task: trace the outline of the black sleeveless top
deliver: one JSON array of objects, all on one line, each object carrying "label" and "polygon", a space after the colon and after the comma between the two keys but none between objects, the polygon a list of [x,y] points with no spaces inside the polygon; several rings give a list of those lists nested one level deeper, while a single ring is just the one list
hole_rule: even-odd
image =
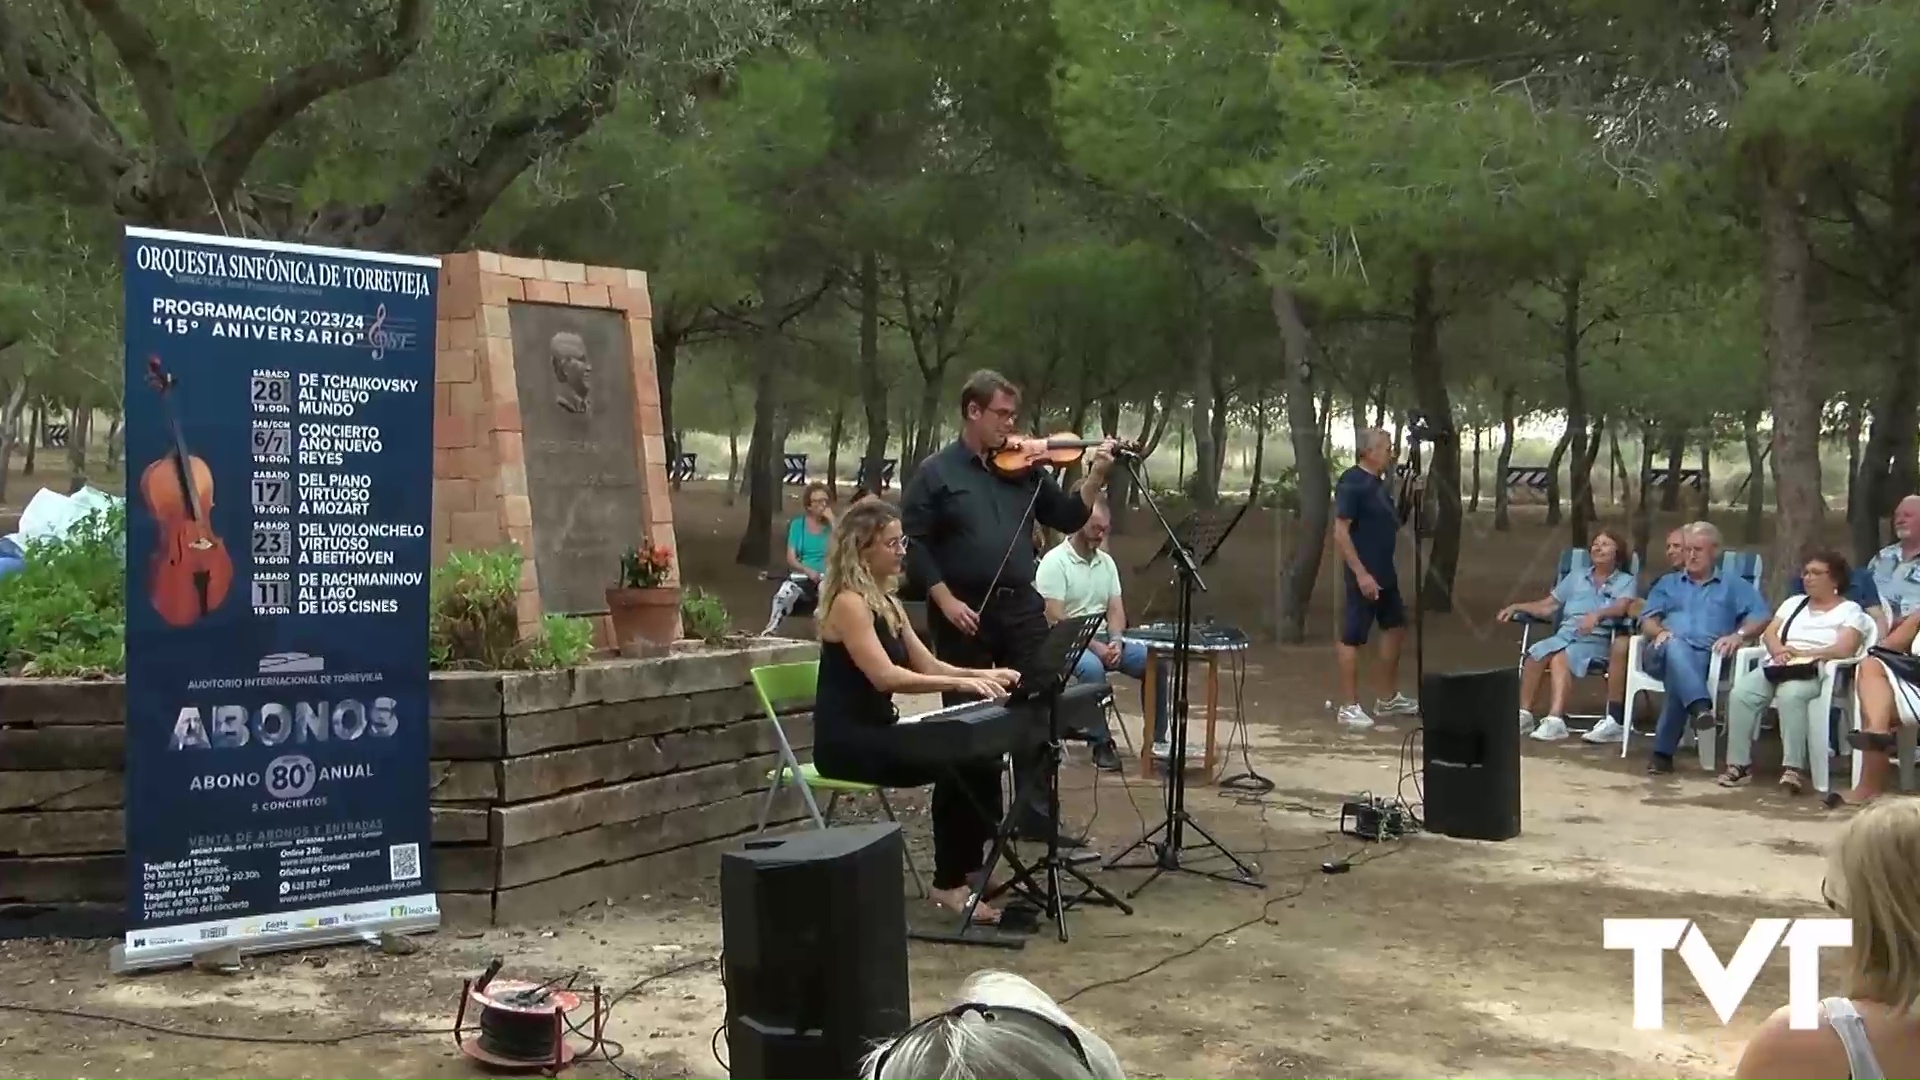
[{"label": "black sleeveless top", "polygon": [[[822,641],[814,711],[814,763],[823,776],[891,787],[916,787],[936,782],[940,778],[923,768],[907,764],[900,758],[899,743],[915,734],[911,727],[897,726],[899,717],[890,694],[878,690],[860,669],[843,643]],[[891,662],[904,668],[908,663],[908,650],[901,635],[894,633],[876,613],[873,628]]]},{"label": "black sleeveless top", "polygon": [[[858,666],[843,642],[822,642],[820,655],[814,715],[816,743],[846,739],[858,741],[863,729],[892,726],[899,718],[891,695],[878,689]],[[874,629],[887,656],[895,665],[908,666],[908,652],[903,639],[877,613],[873,615]]]}]

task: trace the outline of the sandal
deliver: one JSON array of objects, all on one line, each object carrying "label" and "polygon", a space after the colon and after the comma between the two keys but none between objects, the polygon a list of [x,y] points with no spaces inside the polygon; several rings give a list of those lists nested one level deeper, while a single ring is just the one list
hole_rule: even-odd
[{"label": "sandal", "polygon": [[1784,768],[1778,782],[1789,794],[1797,796],[1804,792],[1805,784],[1805,778],[1800,770],[1791,767]]},{"label": "sandal", "polygon": [[1727,768],[1718,779],[1719,786],[1730,788],[1742,786],[1748,783],[1752,777],[1752,771],[1749,766],[1735,765]]},{"label": "sandal", "polygon": [[1856,729],[1847,733],[1846,740],[1849,746],[1857,750],[1891,753],[1897,750],[1897,739],[1893,734]]},{"label": "sandal", "polygon": [[957,906],[937,897],[931,898],[934,905],[943,911],[952,914],[961,914],[965,912],[969,904],[973,905],[972,915],[969,921],[972,925],[997,926],[1001,919],[1000,911],[979,898],[979,894],[969,891],[965,900],[960,902]]}]

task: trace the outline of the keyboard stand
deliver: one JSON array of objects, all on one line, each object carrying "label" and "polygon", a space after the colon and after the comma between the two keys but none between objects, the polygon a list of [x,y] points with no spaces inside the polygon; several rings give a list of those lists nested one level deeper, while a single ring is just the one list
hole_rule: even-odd
[{"label": "keyboard stand", "polygon": [[[1053,671],[1046,685],[1028,699],[1046,698],[1049,740],[1026,777],[1015,777],[1015,787],[982,872],[983,881],[991,882],[993,872],[1003,859],[1013,872],[1006,881],[974,896],[961,916],[958,931],[946,934],[910,934],[921,940],[1023,949],[1024,941],[972,923],[973,911],[979,902],[1016,892],[1054,922],[1061,943],[1069,941],[1065,912],[1078,903],[1093,903],[1116,907],[1131,916],[1132,908],[1061,854],[1059,843],[1060,824],[1059,767],[1065,758],[1058,703],[1081,656],[1105,618],[1098,614],[1063,620],[1055,625],[1043,647],[1043,670]],[[1033,864],[1022,861],[1012,843],[1027,795],[1037,783],[1047,794],[1048,834],[1046,854]],[[1063,873],[1083,885],[1079,895],[1064,897],[1061,880]]]}]

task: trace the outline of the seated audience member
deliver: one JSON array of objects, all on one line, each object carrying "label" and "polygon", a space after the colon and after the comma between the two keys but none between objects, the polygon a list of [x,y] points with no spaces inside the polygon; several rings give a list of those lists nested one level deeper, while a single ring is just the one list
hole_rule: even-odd
[{"label": "seated audience member", "polygon": [[1109,1043],[1070,1018],[1046,993],[1020,975],[985,970],[970,977],[962,986],[955,1006],[915,1024],[868,1055],[861,1074],[869,1080],[984,1080],[991,1078],[1029,1078],[1033,1080],[1124,1080],[1124,1071]]},{"label": "seated audience member", "polygon": [[1878,552],[1865,569],[1871,581],[1883,631],[1889,629],[1920,608],[1920,495],[1910,495],[1900,501],[1893,516],[1893,525],[1896,541]]},{"label": "seated audience member", "polygon": [[[1036,569],[1035,586],[1043,598],[1048,622],[1100,613],[1106,618],[1101,633],[1080,657],[1075,677],[1082,682],[1106,682],[1108,671],[1117,671],[1137,679],[1143,679],[1148,651],[1140,643],[1121,640],[1127,625],[1119,573],[1112,557],[1102,548],[1110,525],[1110,513],[1103,503],[1095,508],[1082,528],[1045,553]],[[1097,766],[1110,771],[1122,768],[1110,732],[1105,730],[1102,716],[1103,729],[1094,733],[1094,759]],[[1157,751],[1163,750],[1167,738],[1165,682],[1164,675],[1155,697],[1154,738]]]},{"label": "seated audience member", "polygon": [[1821,1000],[1819,1027],[1800,1031],[1791,1027],[1788,1006],[1777,1009],[1748,1042],[1735,1073],[1737,1078],[1827,1078],[1851,1080],[1920,1076],[1920,935],[1914,928],[1920,925],[1920,801],[1902,799],[1877,804],[1847,823],[1831,849],[1822,890],[1826,902],[1838,915],[1851,919],[1853,940],[1841,986],[1846,996]]},{"label": "seated audience member", "polygon": [[[1607,719],[1587,734],[1586,742],[1619,741],[1622,733],[1620,721],[1624,714],[1625,661],[1613,662],[1614,641],[1602,627],[1603,621],[1625,617],[1638,588],[1633,576],[1622,567],[1629,545],[1616,531],[1602,530],[1589,545],[1590,568],[1574,569],[1542,599],[1501,609],[1500,621],[1510,621],[1522,613],[1544,620],[1560,619],[1556,630],[1529,645],[1522,673],[1520,727],[1539,741],[1563,740],[1570,734],[1565,719],[1572,681],[1601,670],[1607,676]],[[1543,675],[1551,675],[1549,714],[1536,725],[1529,706],[1535,701]]]},{"label": "seated audience member", "polygon": [[804,513],[791,521],[787,533],[785,560],[791,575],[779,587],[774,596],[769,620],[762,636],[772,634],[782,620],[792,613],[803,598],[818,600],[819,584],[824,574],[828,540],[833,524],[830,492],[824,483],[816,481],[807,485],[803,493]]},{"label": "seated audience member", "polygon": [[1730,692],[1727,767],[1718,782],[1725,787],[1741,786],[1751,779],[1753,747],[1763,713],[1771,703],[1778,715],[1783,746],[1782,772],[1779,783],[1794,795],[1803,792],[1809,769],[1827,768],[1828,761],[1809,762],[1809,726],[1829,722],[1826,714],[1815,715],[1822,687],[1819,663],[1855,656],[1864,645],[1867,615],[1857,603],[1840,595],[1839,585],[1849,579],[1849,566],[1838,552],[1819,550],[1806,559],[1800,577],[1806,592],[1783,601],[1760,638],[1769,655],[1762,664],[1737,675]]},{"label": "seated audience member", "polygon": [[1647,769],[1650,774],[1670,774],[1673,770],[1673,757],[1689,722],[1696,731],[1712,730],[1717,722],[1713,709],[1715,689],[1707,684],[1710,660],[1716,654],[1730,659],[1742,645],[1766,628],[1772,613],[1753,585],[1742,578],[1721,576],[1719,569],[1721,533],[1709,522],[1697,522],[1685,527],[1685,573],[1669,574],[1657,581],[1642,610],[1641,631],[1650,644],[1642,652],[1644,671],[1663,682],[1664,700]]},{"label": "seated audience member", "polygon": [[[934,855],[932,899],[941,907],[960,912],[987,883],[979,879],[1001,810],[1000,756],[956,762],[934,773],[903,764],[897,743],[911,734],[895,726],[899,718],[891,695],[955,692],[990,699],[1004,698],[1019,676],[1013,671],[962,669],[936,659],[914,632],[894,591],[907,547],[897,509],[881,500],[850,507],[833,532],[822,589],[818,623],[821,642],[814,714],[814,762],[821,776],[891,787],[933,786],[931,809]],[[975,922],[996,924],[1000,912],[983,902],[972,913]]]},{"label": "seated audience member", "polygon": [[1870,801],[1884,792],[1897,767],[1892,755],[1899,751],[1895,723],[1909,725],[1920,723],[1920,608],[1906,615],[1880,643],[1881,648],[1907,656],[1883,659],[1880,655],[1870,655],[1856,668],[1856,688],[1860,729],[1848,733],[1848,744],[1862,751],[1860,783],[1843,798],[1854,805]]}]

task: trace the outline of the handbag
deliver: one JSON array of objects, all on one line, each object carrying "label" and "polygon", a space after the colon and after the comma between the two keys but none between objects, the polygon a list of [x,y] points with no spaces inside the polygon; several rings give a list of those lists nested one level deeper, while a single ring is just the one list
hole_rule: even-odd
[{"label": "handbag", "polygon": [[1920,657],[1912,653],[1884,646],[1876,645],[1869,650],[1867,655],[1880,661],[1891,675],[1912,686],[1920,686]]},{"label": "handbag", "polygon": [[[1787,682],[1805,681],[1817,679],[1820,673],[1818,661],[1801,663],[1763,666],[1762,671],[1764,677],[1770,684],[1777,685]],[[1802,604],[1795,608],[1782,627],[1779,636],[1784,643],[1795,618],[1805,609],[1810,601],[1803,598]]]}]

